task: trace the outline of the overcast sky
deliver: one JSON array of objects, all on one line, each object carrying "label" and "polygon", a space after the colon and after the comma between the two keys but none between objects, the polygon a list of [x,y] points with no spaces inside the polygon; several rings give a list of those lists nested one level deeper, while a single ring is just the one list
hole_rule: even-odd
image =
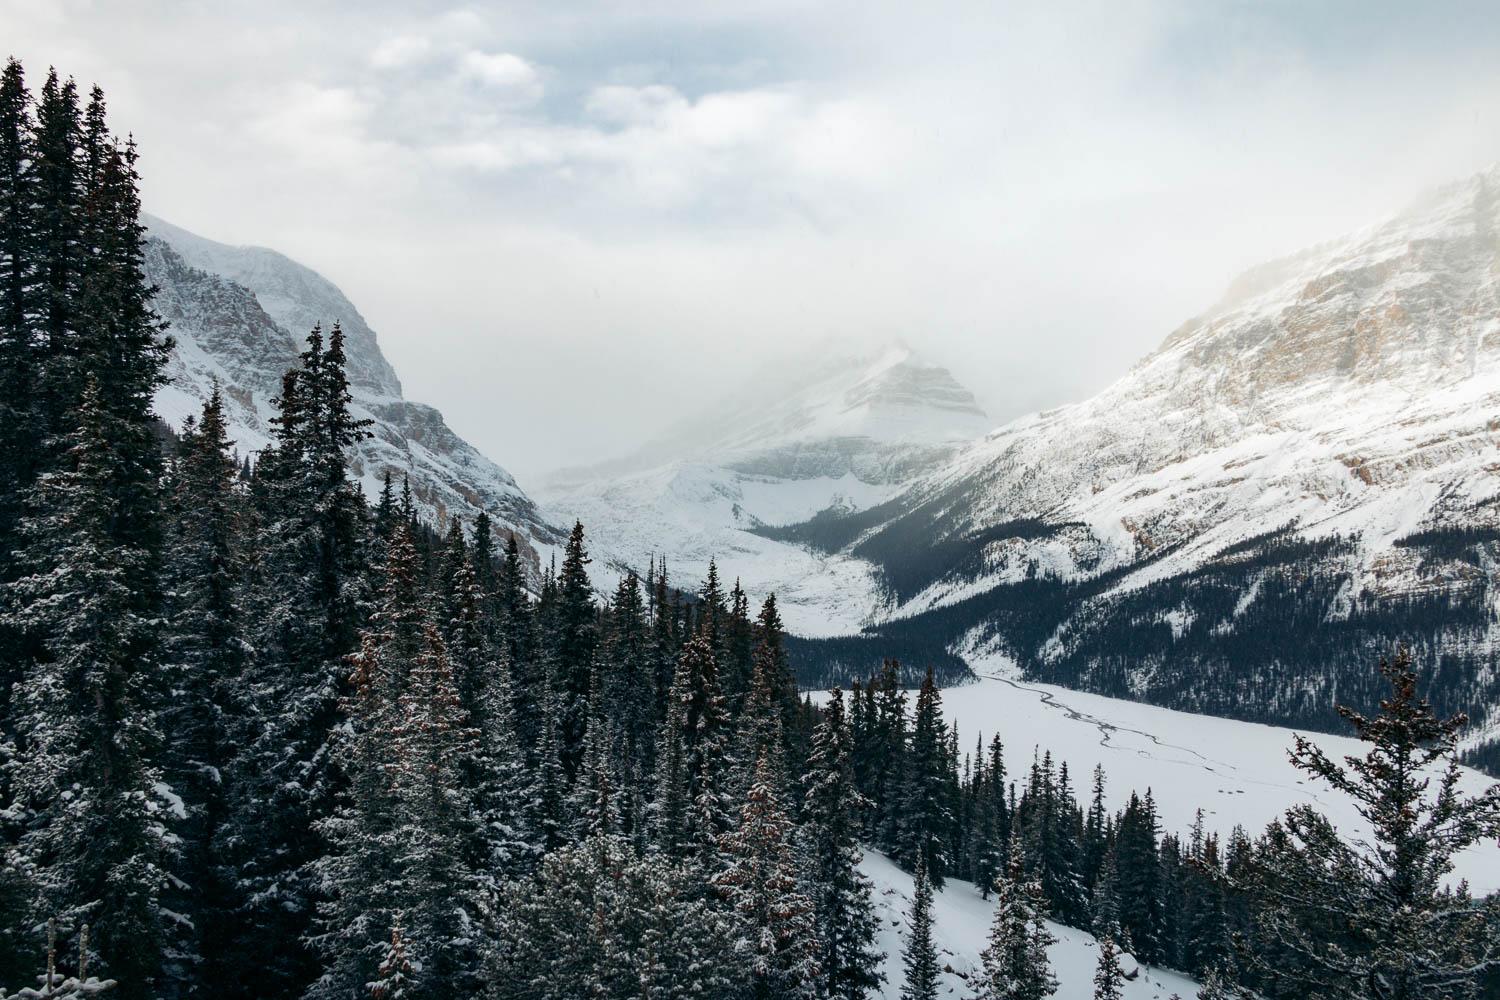
[{"label": "overcast sky", "polygon": [[139,139],[146,210],[215,240],[273,246],[339,283],[376,330],[410,397],[438,405],[456,429],[522,478],[628,451],[674,419],[708,405],[738,373],[827,337],[902,338],[967,383],[997,421],[1092,394],[1217,296],[1234,273],[1259,261],[1379,220],[1428,187],[1500,160],[1500,4],[1375,2],[1006,4],[703,2],[437,4],[361,2],[152,3],[0,0],[0,41],[39,81],[46,64],[106,89],[114,127]]}]

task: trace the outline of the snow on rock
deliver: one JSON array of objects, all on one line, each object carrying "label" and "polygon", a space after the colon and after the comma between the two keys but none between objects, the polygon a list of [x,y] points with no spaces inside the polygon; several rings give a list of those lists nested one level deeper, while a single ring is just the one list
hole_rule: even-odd
[{"label": "snow on rock", "polygon": [[225,246],[148,216],[145,275],[158,289],[154,302],[176,343],[166,371],[170,381],[156,394],[155,411],[176,428],[200,412],[215,380],[222,386],[232,439],[243,456],[270,444],[274,406],[283,373],[296,365],[308,331],[317,323],[327,331],[337,320],[345,334],[354,415],[372,420],[372,437],[356,447],[350,471],[371,498],[378,494],[385,471],[398,483],[407,474],[421,514],[440,525],[453,515],[468,522],[482,509],[496,519],[499,530],[515,532],[535,567],[561,543],[563,535],[543,517],[512,476],[454,433],[435,408],[402,398],[400,382],[379,349],[375,335],[352,304],[327,279],[273,251],[262,248]]},{"label": "snow on rock", "polygon": [[[1117,583],[1121,590],[1190,570],[1236,542],[1295,524],[1303,537],[1360,536],[1363,569],[1374,573],[1390,553],[1392,541],[1425,526],[1494,516],[1492,502],[1500,488],[1500,224],[1500,167],[1434,192],[1383,224],[1260,267],[1236,280],[1220,303],[1178,329],[1128,373],[1092,399],[1019,418],[993,431],[940,468],[914,480],[895,504],[904,511],[929,511],[948,539],[1024,519],[1042,519],[1058,530],[995,543],[1009,547],[979,578],[935,581],[896,613],[907,615],[1013,581],[1028,564],[1059,580],[1088,577],[1170,553]],[[1419,574],[1414,561],[1399,574],[1414,584]]]},{"label": "snow on rock", "polygon": [[704,578],[710,558],[756,598],[775,591],[787,628],[800,635],[850,634],[883,613],[883,599],[872,566],[861,560],[825,555],[756,533],[756,529],[802,522],[826,510],[861,511],[884,502],[915,476],[938,466],[990,425],[974,398],[945,369],[922,361],[904,344],[892,343],[875,350],[841,350],[753,375],[745,391],[622,460],[584,469],[563,470],[542,484],[538,493],[555,520],[578,517],[589,531],[596,553],[618,568],[644,568],[652,556],[665,556],[674,585],[692,590]]},{"label": "snow on rock", "polygon": [[[968,997],[974,995],[968,979],[982,966],[980,956],[986,945],[995,899],[983,900],[973,883],[948,878],[944,888],[933,893],[933,940],[938,950],[939,996]],[[898,1000],[903,982],[901,955],[907,930],[907,918],[913,892],[912,878],[881,853],[867,851],[861,869],[874,882],[874,894],[880,921],[878,947],[887,953],[882,969],[887,979],[878,996]],[[1059,941],[1049,949],[1049,961],[1059,982],[1056,1000],[1091,1000],[1098,950],[1096,939],[1082,931],[1050,922],[1049,928]],[[1195,997],[1200,985],[1185,975],[1173,971],[1139,966],[1128,954],[1121,959],[1128,976],[1134,970],[1137,975],[1124,983],[1122,996],[1128,1000],[1166,1000],[1175,993],[1184,1000]]]}]

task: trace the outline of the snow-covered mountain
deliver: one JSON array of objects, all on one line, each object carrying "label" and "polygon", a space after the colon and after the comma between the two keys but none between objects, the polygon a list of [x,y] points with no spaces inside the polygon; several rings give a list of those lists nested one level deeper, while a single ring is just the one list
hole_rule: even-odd
[{"label": "snow-covered mountain", "polygon": [[467,521],[485,509],[503,530],[514,532],[533,557],[562,538],[508,473],[455,434],[434,407],[404,399],[398,378],[378,347],[376,336],[350,301],[328,279],[274,251],[256,247],[233,247],[213,242],[149,216],[145,276],[158,287],[154,307],[168,321],[176,345],[167,371],[171,381],[157,393],[156,410],[173,426],[200,412],[216,378],[224,390],[232,434],[241,453],[255,452],[270,443],[271,399],[279,393],[282,374],[294,365],[312,325],[340,323],[345,334],[351,390],[357,415],[373,419],[373,437],[358,446],[351,469],[373,499],[388,469],[397,481],[409,474],[414,497],[424,515],[439,525],[452,515]]},{"label": "snow-covered mountain", "polygon": [[1442,666],[1439,698],[1455,708],[1494,705],[1500,694],[1493,663],[1500,609],[1500,248],[1496,169],[1433,193],[1383,224],[1255,269],[1234,282],[1220,304],[1182,326],[1125,376],[1093,399],[1016,420],[989,434],[879,508],[840,518],[817,519],[783,533],[830,557],[870,560],[894,604],[887,635],[918,634],[974,655],[1006,655],[1035,677],[1197,709],[1277,719],[1331,721],[1331,704],[1370,693],[1349,669],[1401,638]]},{"label": "snow-covered mountain", "polygon": [[892,343],[875,350],[828,349],[798,363],[780,365],[753,375],[743,392],[619,462],[558,473],[539,487],[538,495],[556,516],[582,519],[597,551],[612,565],[644,568],[653,555],[666,557],[670,578],[691,589],[704,577],[711,557],[754,596],[776,592],[789,628],[803,635],[847,634],[875,618],[882,598],[872,568],[866,561],[821,553],[775,538],[773,529],[824,513],[863,511],[890,498],[906,483],[951,459],[961,445],[990,426],[974,397],[943,368],[922,361],[904,344]]}]

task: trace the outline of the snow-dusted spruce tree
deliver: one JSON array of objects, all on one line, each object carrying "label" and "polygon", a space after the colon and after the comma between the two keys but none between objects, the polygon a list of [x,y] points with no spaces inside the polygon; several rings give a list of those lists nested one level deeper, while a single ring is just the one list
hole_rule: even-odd
[{"label": "snow-dusted spruce tree", "polygon": [[878,968],[885,955],[875,948],[878,919],[874,907],[872,882],[858,869],[863,857],[859,844],[862,814],[870,805],[856,789],[851,763],[851,738],[845,715],[843,691],[834,688],[815,732],[804,785],[805,834],[816,925],[820,939],[821,995],[840,1000],[861,1000],[885,980]]},{"label": "snow-dusted spruce tree", "polygon": [[[729,805],[724,787],[727,776],[727,743],[730,721],[718,680],[717,666],[709,640],[702,635],[694,637],[682,650],[669,696],[659,766],[658,792],[663,802],[657,818],[662,830],[677,829],[690,855],[705,872],[711,872],[717,864],[718,838],[730,826]],[[676,758],[681,753],[680,771]],[[672,814],[681,807],[682,814]]]},{"label": "snow-dusted spruce tree", "polygon": [[468,863],[474,813],[462,778],[479,733],[469,726],[447,651],[437,628],[431,624],[419,589],[418,568],[407,530],[399,529],[385,565],[382,607],[352,662],[354,694],[345,702],[349,720],[339,744],[340,761],[351,779],[347,799],[331,819],[321,824],[330,850],[315,866],[328,901],[320,907],[321,924],[314,942],[327,956],[328,966],[308,996],[342,997],[365,982],[372,982],[385,949],[384,938],[399,916],[416,971],[406,988],[417,998],[477,989],[477,917],[481,903],[479,877]]},{"label": "snow-dusted spruce tree", "polygon": [[23,169],[2,185],[7,260],[5,313],[0,335],[0,477],[8,480],[0,490],[0,586],[0,673],[7,734],[16,739],[8,815],[21,823],[15,857],[4,866],[32,877],[30,925],[59,913],[73,934],[83,918],[96,922],[94,944],[102,972],[120,977],[122,996],[144,996],[177,988],[166,955],[183,945],[161,908],[177,800],[162,779],[160,660],[161,453],[153,430],[152,403],[169,349],[144,278],[134,145],[109,135],[103,94],[95,87],[82,108],[76,86],[49,72],[31,120],[19,65],[6,69],[0,143],[9,166]]},{"label": "snow-dusted spruce tree", "polygon": [[257,561],[245,597],[245,614],[256,655],[248,666],[226,740],[237,749],[226,776],[226,812],[214,851],[235,871],[237,906],[229,935],[214,951],[224,970],[217,987],[230,997],[284,997],[300,993],[321,971],[316,955],[305,945],[315,914],[317,879],[308,868],[324,848],[312,825],[330,816],[343,779],[333,764],[329,734],[341,724],[340,702],[347,689],[349,669],[343,658],[357,649],[366,608],[370,553],[363,495],[344,473],[349,451],[365,435],[364,422],[355,418],[344,363],[342,331],[335,325],[326,348],[321,329],[312,330],[298,368],[285,374],[274,419],[274,446],[261,452],[250,486],[257,528],[251,547]]},{"label": "snow-dusted spruce tree", "polygon": [[932,936],[932,901],[933,887],[927,873],[925,861],[919,853],[913,876],[913,899],[907,918],[908,931],[902,955],[904,978],[901,994],[902,1000],[936,1000],[938,969],[936,951]]},{"label": "snow-dusted spruce tree", "polygon": [[398,528],[380,570],[379,607],[361,638],[361,651],[349,658],[350,692],[341,702],[345,722],[333,731],[332,755],[348,784],[332,814],[318,821],[317,830],[323,837],[323,853],[308,867],[320,895],[319,918],[311,944],[323,958],[321,975],[309,991],[309,997],[345,997],[373,979],[398,912],[407,904],[396,892],[402,814],[387,767],[392,760],[390,735],[403,718],[398,700],[408,686],[413,664],[422,652],[426,624],[417,559],[408,528]]},{"label": "snow-dusted spruce tree", "polygon": [[751,996],[757,1000],[819,997],[820,970],[818,929],[813,919],[813,906],[798,882],[792,841],[794,828],[778,801],[770,763],[764,754],[758,763],[748,797],[741,809],[737,827],[720,836],[721,868],[711,881],[724,899],[743,920],[742,937],[736,948],[749,969]]},{"label": "snow-dusted spruce tree", "polygon": [[1369,718],[1343,706],[1338,710],[1370,748],[1365,756],[1336,761],[1300,735],[1291,754],[1293,764],[1349,799],[1374,832],[1370,843],[1348,841],[1312,806],[1295,806],[1268,829],[1247,872],[1237,880],[1260,901],[1255,948],[1245,957],[1257,981],[1280,996],[1398,1000],[1472,995],[1486,975],[1500,968],[1500,935],[1495,934],[1495,898],[1483,907],[1462,887],[1444,888],[1455,854],[1480,841],[1500,838],[1500,784],[1473,798],[1460,793],[1455,747],[1465,716],[1440,719],[1426,700],[1417,697],[1415,665],[1404,647],[1379,668],[1392,687],[1378,714]]},{"label": "snow-dusted spruce tree", "polygon": [[515,721],[514,694],[508,658],[485,630],[484,597],[473,562],[462,544],[462,536],[450,532],[445,554],[444,633],[463,710],[479,735],[462,762],[462,784],[468,791],[473,811],[470,842],[467,853],[469,866],[490,892],[498,889],[499,880],[531,871],[541,851],[535,821],[538,800],[534,772],[528,767]]},{"label": "snow-dusted spruce tree", "polygon": [[148,997],[160,986],[167,931],[160,906],[171,861],[167,830],[175,818],[157,764],[163,737],[159,727],[160,694],[155,685],[155,628],[151,625],[153,553],[138,541],[117,536],[117,493],[129,459],[118,447],[97,381],[91,377],[77,416],[80,427],[70,436],[65,467],[37,485],[34,516],[23,522],[25,574],[9,588],[10,626],[41,638],[43,651],[14,687],[10,718],[20,745],[11,773],[12,815],[23,817],[17,851],[20,868],[30,876],[35,892],[28,917],[33,926],[56,914],[70,929],[90,920],[100,925],[94,941],[106,973],[122,980],[121,996]]},{"label": "snow-dusted spruce tree", "polygon": [[166,570],[168,624],[164,645],[164,673],[175,694],[163,714],[163,726],[169,738],[165,768],[167,779],[184,801],[181,878],[169,889],[168,904],[175,912],[192,915],[190,946],[175,958],[184,978],[207,982],[219,980],[217,948],[203,948],[202,941],[219,941],[232,922],[234,873],[212,851],[224,812],[224,777],[232,750],[223,739],[251,649],[242,637],[245,625],[241,605],[247,562],[244,548],[248,511],[224,418],[222,395],[216,382],[198,420],[188,419],[171,472]]},{"label": "snow-dusted spruce tree", "polygon": [[1058,982],[1051,972],[1047,950],[1056,940],[1046,926],[1047,904],[1040,882],[1027,878],[1024,853],[1018,836],[1012,835],[1006,872],[996,885],[996,901],[988,945],[981,955],[981,970],[977,978],[975,1000],[1041,1000],[1057,991]]},{"label": "snow-dusted spruce tree", "polygon": [[490,940],[493,944],[486,977],[488,994],[496,1000],[573,1000],[584,997],[606,1000],[683,1000],[744,995],[742,960],[731,951],[737,921],[719,904],[694,891],[682,866],[657,858],[641,859],[621,836],[599,834],[546,855],[535,877],[511,883],[500,903]]},{"label": "snow-dusted spruce tree", "polygon": [[1120,960],[1120,951],[1111,937],[1106,936],[1099,940],[1099,952],[1094,979],[1094,1000],[1121,1000],[1123,989],[1124,973]]},{"label": "snow-dusted spruce tree", "polygon": [[953,774],[948,754],[946,728],[941,715],[941,699],[933,673],[929,668],[918,693],[900,794],[900,805],[897,819],[900,847],[899,860],[914,868],[918,855],[922,858],[928,877],[935,888],[941,888],[951,865],[950,838],[955,818],[946,791]]},{"label": "snow-dusted spruce tree", "polygon": [[1092,893],[1090,928],[1096,937],[1108,937],[1121,941],[1122,933],[1115,855],[1112,847],[1107,849]]}]

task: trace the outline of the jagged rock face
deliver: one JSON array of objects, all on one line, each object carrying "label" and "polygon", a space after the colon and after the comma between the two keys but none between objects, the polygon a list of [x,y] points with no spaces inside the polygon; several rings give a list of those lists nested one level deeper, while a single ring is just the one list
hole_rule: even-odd
[{"label": "jagged rock face", "polygon": [[[1006,653],[1036,676],[1203,709],[1300,721],[1301,706],[1330,705],[1356,682],[1327,665],[1372,656],[1376,648],[1405,637],[1453,665],[1448,704],[1471,709],[1500,697],[1491,667],[1500,609],[1495,571],[1500,559],[1500,242],[1495,238],[1498,171],[1440,190],[1385,224],[1249,272],[1211,312],[1184,325],[1123,378],[1091,400],[1015,420],[973,444],[939,470],[919,477],[884,507],[823,536],[834,552],[877,562],[903,627],[977,653]],[[1273,607],[1286,627],[1309,607],[1301,651],[1265,634]],[[1260,669],[1253,698],[1235,685]],[[1245,640],[1267,638],[1257,663]],[[923,557],[910,556],[912,539],[922,539]]]},{"label": "jagged rock face", "polygon": [[149,215],[145,217],[151,235],[172,247],[189,267],[225,278],[251,291],[262,310],[284,329],[300,337],[318,323],[326,329],[338,321],[346,337],[347,373],[352,384],[375,394],[400,398],[402,391],[399,379],[379,349],[375,334],[345,295],[323,276],[273,250],[259,247],[232,247],[206,239]]},{"label": "jagged rock face", "polygon": [[724,572],[736,575],[754,599],[775,591],[789,629],[809,635],[848,633],[876,616],[883,599],[868,563],[819,553],[768,535],[766,528],[797,522],[826,511],[861,511],[890,497],[902,484],[951,460],[963,443],[990,426],[974,399],[945,369],[922,362],[904,345],[892,344],[875,351],[839,351],[755,374],[744,393],[620,462],[558,474],[539,488],[547,507],[581,519],[606,564],[643,568],[652,557],[665,557],[677,585],[695,589],[715,557]]},{"label": "jagged rock face", "polygon": [[171,380],[157,395],[156,410],[175,427],[199,412],[215,379],[224,389],[231,432],[242,454],[254,453],[271,442],[272,405],[285,371],[296,366],[306,333],[317,323],[328,329],[336,319],[344,329],[355,415],[372,419],[372,437],[358,445],[351,460],[351,472],[373,498],[387,470],[398,481],[409,474],[414,497],[424,516],[439,524],[454,516],[468,522],[483,509],[496,519],[498,530],[515,532],[534,563],[562,539],[557,529],[546,522],[513,478],[452,431],[435,408],[401,398],[401,386],[367,324],[339,290],[318,274],[270,250],[219,245],[151,218],[145,258],[146,279],[158,287],[154,307],[168,321],[175,346],[166,372]]}]

